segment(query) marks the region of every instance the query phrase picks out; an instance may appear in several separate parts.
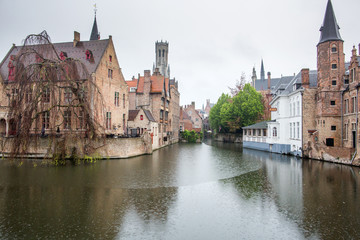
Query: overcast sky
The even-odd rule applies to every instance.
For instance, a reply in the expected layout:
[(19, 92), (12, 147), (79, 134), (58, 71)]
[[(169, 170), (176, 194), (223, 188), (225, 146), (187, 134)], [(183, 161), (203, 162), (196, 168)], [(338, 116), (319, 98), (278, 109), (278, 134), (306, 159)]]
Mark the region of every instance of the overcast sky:
[[(39, 33), (43, 30), (47, 31), (53, 42), (67, 42), (73, 40), (73, 30), (80, 32), (82, 40), (89, 40), (94, 17), (93, 4), (97, 4), (97, 21), (102, 40), (112, 34), (119, 62), (126, 80), (130, 80), (132, 76), (152, 68), (155, 57), (155, 41), (160, 40), (169, 41), (169, 61), (171, 68), (171, 77), (175, 77), (179, 82), (181, 105), (196, 101), (196, 107), (200, 109), (207, 99), (215, 103), (222, 92), (229, 93), (228, 86), (234, 86), (243, 71), (249, 80), (254, 65), (259, 78), (261, 57), (263, 59), (266, 72), (270, 71), (273, 77), (284, 75), (292, 75), (304, 68), (316, 69), (316, 48), (320, 35), (319, 29), (323, 21), (327, 0), (181, 0), (75, 0), (31, 0), (0, 0), (0, 56), (2, 60), (14, 42), (18, 46), (29, 33)], [(345, 42), (344, 49), (348, 62), (353, 44), (358, 47), (360, 40), (358, 17), (360, 0), (332, 0), (341, 35)]]

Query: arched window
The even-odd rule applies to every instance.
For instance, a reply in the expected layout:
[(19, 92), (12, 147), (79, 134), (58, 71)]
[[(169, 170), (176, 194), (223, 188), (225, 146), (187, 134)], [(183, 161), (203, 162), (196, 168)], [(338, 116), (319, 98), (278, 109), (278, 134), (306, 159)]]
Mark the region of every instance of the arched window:
[(337, 49), (336, 44), (333, 44), (331, 50), (332, 53), (336, 53), (337, 51)]
[(159, 57), (161, 57), (161, 50), (159, 50)]
[(162, 54), (163, 58), (165, 55), (165, 50), (163, 49)]
[(275, 126), (273, 129), (273, 137), (277, 137), (277, 128)]

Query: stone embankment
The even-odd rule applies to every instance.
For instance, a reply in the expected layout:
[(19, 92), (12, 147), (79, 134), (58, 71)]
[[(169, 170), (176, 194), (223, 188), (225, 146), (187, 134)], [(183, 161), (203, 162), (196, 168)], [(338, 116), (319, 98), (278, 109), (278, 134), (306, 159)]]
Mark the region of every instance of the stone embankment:
[(238, 143), (242, 143), (242, 134), (238, 133), (218, 133), (213, 135), (212, 138), (214, 141), (225, 142)]
[[(153, 147), (151, 138), (149, 134), (143, 134), (142, 136), (131, 138), (101, 138), (93, 140), (85, 139), (80, 140), (78, 139), (71, 140), (71, 139), (64, 140), (60, 138), (39, 138), (31, 142), (31, 143), (24, 157), (29, 158), (52, 158), (54, 154), (64, 154), (66, 157), (75, 156), (79, 158), (83, 158), (87, 156), (96, 156), (97, 158), (108, 159), (113, 159), (126, 158), (148, 154), (152, 154), (154, 150), (170, 145), (170, 142), (160, 146)], [(13, 139), (9, 138), (0, 138), (0, 152), (3, 157), (6, 157), (10, 156), (10, 146)], [(175, 143), (176, 141), (171, 142)]]

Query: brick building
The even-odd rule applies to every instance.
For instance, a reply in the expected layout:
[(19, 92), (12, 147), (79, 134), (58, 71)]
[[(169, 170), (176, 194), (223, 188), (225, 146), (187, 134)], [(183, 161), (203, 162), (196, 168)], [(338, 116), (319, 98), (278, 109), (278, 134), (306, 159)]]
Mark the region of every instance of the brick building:
[(180, 107), (180, 131), (189, 130), (190, 132), (193, 128), (193, 124), (191, 119), (188, 114), (184, 111), (183, 107)]
[(331, 1), (329, 0), (327, 4), (324, 20), (320, 30), (321, 34), (319, 43), (317, 45), (317, 86), (316, 90), (310, 90), (304, 94), (305, 104), (303, 107), (305, 111), (307, 121), (304, 125), (304, 138), (303, 145), (304, 155), (311, 158), (328, 160), (338, 162), (357, 164), (359, 157), (358, 115), (359, 109), (358, 90), (360, 81), (359, 74), (359, 62), (360, 58), (354, 45), (349, 63), (345, 61), (345, 55), (343, 49), (344, 40), (341, 37)]
[(150, 70), (145, 70), (143, 77), (139, 74), (137, 78), (133, 77), (132, 80), (126, 82), (128, 86), (129, 96), (129, 110), (136, 110), (140, 109), (149, 110), (158, 124), (159, 142), (158, 146), (161, 146), (179, 141), (180, 115), (180, 108), (179, 104), (180, 100), (180, 94), (178, 90), (178, 84), (176, 80), (166, 77), (170, 72), (167, 61), (168, 51), (168, 43), (160, 42), (156, 42), (155, 48), (157, 53), (156, 56), (156, 67), (154, 64), (154, 70), (152, 75)]
[(191, 129), (186, 129), (189, 127), (185, 127), (186, 130), (194, 130), (197, 132), (201, 132), (203, 127), (202, 117), (200, 115), (198, 111), (195, 107), (195, 102), (192, 102), (191, 105), (186, 105), (183, 107), (183, 111), (187, 114), (183, 114), (184, 117), (183, 118), (182, 122), (184, 122), (184, 126), (188, 126), (188, 124), (186, 124), (187, 120), (186, 116), (187, 116), (191, 119), (192, 125)]
[[(81, 41), (79, 32), (74, 32), (74, 38), (72, 42), (58, 43), (53, 43), (54, 49), (47, 47), (48, 45), (17, 46), (13, 45), (1, 63), (0, 68), (0, 92), (1, 96), (0, 109), (0, 131), (3, 135), (8, 136), (16, 133), (17, 124), (8, 115), (9, 105), (16, 96), (19, 91), (16, 87), (17, 80), (14, 74), (14, 66), (18, 55), (28, 49), (36, 50), (45, 58), (53, 61), (66, 62), (66, 59), (76, 59), (83, 64), (87, 72), (83, 72), (79, 73), (78, 79), (72, 79), (78, 84), (86, 85), (87, 81), (91, 81), (92, 87), (84, 87), (84, 92), (87, 101), (91, 103), (91, 116), (82, 116), (80, 111), (65, 109), (62, 118), (53, 120), (55, 108), (42, 113), (41, 119), (32, 125), (32, 130), (36, 133), (42, 131), (46, 133), (50, 133), (55, 131), (64, 133), (70, 129), (81, 132), (84, 126), (81, 123), (81, 119), (88, 117), (94, 118), (99, 124), (97, 131), (101, 134), (113, 134), (121, 135), (126, 133), (128, 108), (128, 95), (127, 86), (120, 68), (111, 36), (107, 39), (100, 39), (97, 29), (96, 16), (95, 17), (91, 37), (89, 41)], [(65, 106), (74, 99), (74, 94), (71, 89), (66, 87), (67, 82), (60, 78), (58, 82), (63, 82), (63, 88), (58, 92), (49, 92), (49, 89), (43, 89), (41, 95), (46, 97), (42, 103), (44, 107), (48, 106), (52, 106), (54, 101), (58, 101)], [(39, 60), (35, 55), (25, 64), (31, 64)], [(101, 104), (97, 98), (101, 99)], [(100, 97), (96, 97), (98, 93)]]

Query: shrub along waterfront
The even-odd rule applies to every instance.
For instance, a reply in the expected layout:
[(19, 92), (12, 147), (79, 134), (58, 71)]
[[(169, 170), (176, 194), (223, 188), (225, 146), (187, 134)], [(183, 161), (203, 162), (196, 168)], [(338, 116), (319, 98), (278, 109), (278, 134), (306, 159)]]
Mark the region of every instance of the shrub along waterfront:
[(181, 136), (184, 141), (185, 140), (190, 143), (195, 143), (198, 139), (202, 140), (203, 138), (203, 134), (202, 132), (198, 133), (193, 130), (189, 131), (190, 130), (186, 130), (181, 133)]

